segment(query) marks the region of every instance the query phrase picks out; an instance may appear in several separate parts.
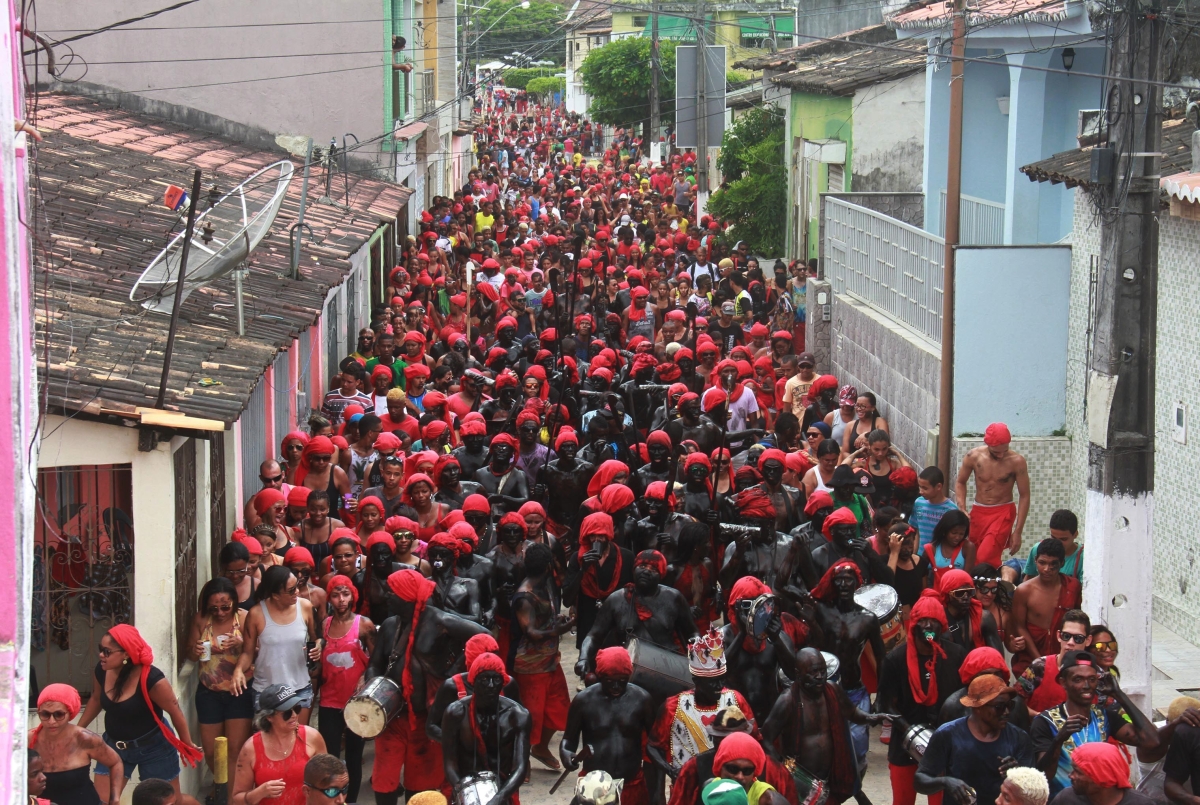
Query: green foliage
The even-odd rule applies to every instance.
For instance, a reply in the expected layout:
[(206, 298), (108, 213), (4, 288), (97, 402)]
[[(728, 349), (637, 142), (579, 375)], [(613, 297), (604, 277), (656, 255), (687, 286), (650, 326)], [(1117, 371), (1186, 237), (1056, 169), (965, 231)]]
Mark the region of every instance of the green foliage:
[(726, 81), (727, 85), (731, 85), (740, 84), (748, 81), (753, 77), (752, 73), (733, 70), (726, 71)]
[(540, 77), (530, 80), (525, 89), (528, 94), (544, 96), (554, 92), (565, 93), (565, 78), (561, 77)]
[(503, 57), (517, 50), (535, 59), (546, 59), (561, 63), (565, 57), (565, 29), (561, 24), (566, 12), (563, 4), (546, 0), (530, 0), (530, 9), (519, 8), (521, 0), (493, 0), (482, 12), (473, 12), (471, 40), (481, 32), (496, 24), (477, 44), (481, 62)]
[(731, 239), (746, 241), (752, 253), (772, 258), (783, 254), (786, 240), (787, 174), (784, 159), (784, 122), (782, 118), (765, 110), (755, 109), (738, 119), (725, 135), (717, 165), (726, 181), (726, 185), (711, 195), (708, 206), (709, 212), (728, 221), (730, 225), (727, 235)]
[[(649, 105), (651, 40), (643, 37), (631, 37), (613, 41), (608, 44), (590, 51), (579, 69), (584, 89), (591, 99), (589, 114), (594, 121), (609, 125), (626, 125), (646, 120), (650, 117)], [(675, 86), (675, 42), (663, 39), (660, 43), (660, 108), (664, 125), (673, 121)]]
[(504, 86), (521, 90), (527, 90), (530, 82), (538, 78), (551, 77), (557, 71), (553, 68), (514, 68), (503, 72)]

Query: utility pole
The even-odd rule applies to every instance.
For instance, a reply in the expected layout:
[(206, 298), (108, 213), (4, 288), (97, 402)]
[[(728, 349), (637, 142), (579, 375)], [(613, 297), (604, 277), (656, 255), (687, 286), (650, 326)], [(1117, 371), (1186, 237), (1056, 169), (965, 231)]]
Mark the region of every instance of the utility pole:
[[(964, 94), (964, 81), (966, 26), (966, 0), (954, 0), (951, 58), (947, 185), (944, 235), (943, 280), (939, 405), (938, 465), (949, 479), (956, 469), (952, 466), (954, 381), (954, 339), (955, 259), (960, 227), (961, 165)], [(957, 501), (960, 506), (966, 505), (964, 501)]]
[(155, 405), (156, 409), (164, 409), (165, 397), (172, 359), (172, 354), (177, 328), (178, 318), (184, 292), (184, 285), (191, 241), (194, 233), (197, 206), (201, 187), (201, 170), (195, 169), (186, 222), (185, 233), (180, 253), (180, 259), (176, 286), (164, 355), (164, 359), (160, 383)]
[(660, 87), (659, 83), (660, 63), (659, 22), (658, 18), (659, 0), (652, 0), (651, 7), (651, 69), (650, 92), (650, 128), (646, 151), (652, 157), (657, 154), (657, 147), (660, 124), (660, 101), (659, 97)]
[(705, 12), (705, 0), (696, 0), (697, 47), (696, 51), (697, 91), (696, 119), (697, 129), (697, 209), (693, 211), (693, 218), (698, 221), (700, 214), (701, 199), (707, 196), (708, 188), (707, 149), (707, 73), (706, 50), (707, 27)]
[(1098, 192), (1102, 210), (1097, 300), (1087, 391), (1087, 436), (1090, 444), (1085, 532), (1084, 607), (1094, 618), (1126, 636), (1128, 667), (1123, 660), (1122, 686), (1147, 712), (1151, 682), (1150, 653), (1153, 553), (1152, 527), (1154, 474), (1158, 224), (1162, 89), (1152, 83), (1160, 79), (1164, 21), (1158, 17), (1158, 1), (1125, 0), (1111, 23), (1114, 33), (1110, 63), (1114, 78), (1106, 92), (1107, 147), (1093, 158), (1094, 176), (1106, 161), (1112, 168)]

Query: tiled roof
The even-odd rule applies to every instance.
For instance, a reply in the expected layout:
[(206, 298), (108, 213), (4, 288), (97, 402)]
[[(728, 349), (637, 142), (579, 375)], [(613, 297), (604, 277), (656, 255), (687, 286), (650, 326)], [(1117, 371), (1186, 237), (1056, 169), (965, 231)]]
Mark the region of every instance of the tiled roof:
[(791, 71), (771, 78), (775, 83), (795, 90), (820, 94), (851, 95), (860, 88), (905, 77), (925, 70), (927, 45), (923, 39), (912, 39), (891, 43), (886, 49), (849, 45), (841, 52), (819, 56), (809, 59), (798, 60)]
[(1163, 177), (1160, 181), (1160, 185), (1171, 197), (1192, 202), (1200, 201), (1200, 173), (1187, 172)]
[(811, 40), (794, 47), (780, 50), (775, 53), (757, 55), (735, 62), (733, 66), (738, 69), (761, 70), (780, 70), (789, 69), (799, 61), (828, 53), (841, 53), (856, 49), (846, 44), (851, 42), (868, 43), (894, 42), (897, 37), (893, 30), (882, 24), (876, 24), (840, 34), (836, 36)]
[[(1068, 17), (1066, 0), (968, 0), (967, 17), (969, 26), (1001, 21), (1026, 23), (1031, 22), (1060, 22)], [(939, 28), (949, 24), (954, 4), (948, 0), (936, 0), (915, 8), (907, 8), (889, 17), (886, 22), (895, 28), (906, 29)]]
[[(1055, 184), (1061, 183), (1070, 188), (1081, 187), (1089, 190), (1093, 188), (1090, 180), (1091, 146), (1059, 153), (1040, 161), (1023, 166), (1020, 170), (1033, 181), (1048, 181)], [(1191, 170), (1191, 137), (1195, 127), (1187, 118), (1163, 121), (1160, 151), (1163, 155), (1160, 161), (1160, 174), (1167, 176)]]
[[(258, 151), (223, 138), (73, 96), (58, 94), (40, 98), (37, 125), (46, 135), (36, 154), (40, 191), (35, 275), (36, 345), (39, 378), (53, 410), (100, 413), (102, 409), (130, 412), (136, 407), (154, 405), (163, 363), (168, 317), (147, 312), (128, 298), (140, 273), (181, 227), (180, 218), (160, 202), (167, 184), (190, 188), (194, 167), (203, 169), (203, 185), (227, 192), (262, 167), (286, 158), (287, 154)], [(237, 336), (232, 277), (224, 278), (188, 297), (182, 305), (166, 398), (167, 409), (231, 423), (237, 419), (260, 375), (282, 347), (316, 322), (329, 288), (342, 284), (350, 269), (349, 256), (359, 249), (382, 223), (396, 219), (412, 192), (399, 185), (350, 175), (350, 209), (316, 202), (324, 183), (321, 169), (313, 168), (305, 217), (320, 242), (304, 241), (299, 280), (286, 279), (290, 268), (288, 228), (297, 218), (303, 165), (299, 165), (271, 231), (248, 259), (249, 271), (244, 284), (245, 336)]]

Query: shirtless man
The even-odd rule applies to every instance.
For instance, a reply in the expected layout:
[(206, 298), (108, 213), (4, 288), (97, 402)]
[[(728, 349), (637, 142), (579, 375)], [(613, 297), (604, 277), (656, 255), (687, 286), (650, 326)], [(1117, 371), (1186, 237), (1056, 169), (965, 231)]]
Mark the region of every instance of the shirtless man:
[(618, 646), (598, 651), (595, 663), (599, 682), (578, 693), (570, 704), (566, 727), (560, 745), (560, 758), (565, 768), (575, 770), (582, 764), (585, 771), (601, 770), (624, 782), (621, 799), (622, 805), (649, 805), (650, 795), (642, 770), (642, 747), (655, 722), (655, 710), (651, 695), (638, 686), (628, 684), (633, 671), (632, 662), (625, 648)]
[(632, 588), (617, 589), (605, 599), (590, 630), (580, 646), (580, 658), (576, 666), (576, 675), (583, 677), (596, 666), (598, 649), (622, 645), (630, 636), (656, 644), (661, 647), (675, 647), (681, 655), (688, 641), (697, 634), (689, 604), (678, 590), (660, 584), (667, 571), (667, 560), (658, 551), (639, 552), (634, 563)]
[(492, 439), (489, 465), (477, 471), (474, 478), (482, 487), (492, 506), (493, 515), (497, 516), (516, 511), (529, 499), (529, 491), (525, 473), (514, 465), (516, 455), (519, 445), (518, 438), (503, 432)]
[(679, 543), (679, 535), (686, 524), (698, 522), (694, 518), (688, 515), (675, 512), (676, 499), (674, 493), (668, 493), (668, 484), (663, 481), (651, 481), (643, 492), (643, 501), (649, 516), (638, 521), (634, 527), (632, 547), (635, 552), (652, 549), (658, 550), (665, 555), (671, 564), (681, 564), (689, 558), (677, 556), (676, 549)]
[(488, 805), (510, 805), (528, 771), (530, 717), (528, 711), (519, 704), (501, 695), (505, 682), (504, 663), (495, 654), (483, 653), (476, 658), (467, 674), (474, 693), (448, 705), (442, 720), (441, 744), (446, 785), (453, 787), (465, 778), (487, 771), (496, 774), (499, 790)]
[[(805, 647), (799, 652), (796, 679), (792, 686), (776, 700), (763, 726), (763, 741), (768, 751), (792, 771), (799, 801), (803, 801), (822, 783), (827, 784), (829, 801), (839, 803), (851, 797), (858, 783), (854, 755), (846, 725), (847, 721), (865, 727), (877, 725), (894, 715), (864, 712), (853, 704), (839, 685), (828, 681), (826, 662), (819, 650)], [(776, 749), (776, 741), (782, 751)]]
[(1013, 674), (1020, 675), (1038, 656), (1057, 653), (1059, 632), (1063, 624), (1063, 617), (1067, 611), (1080, 608), (1081, 602), (1081, 584), (1073, 577), (1060, 573), (1065, 554), (1062, 544), (1058, 539), (1048, 538), (1040, 542), (1035, 552), (1035, 562), (1038, 572), (1036, 576), (1018, 586), (1013, 595), (1012, 612), (1012, 625), (1015, 638), (1024, 638), (1024, 648), (1013, 657)]
[[(975, 500), (968, 511), (970, 518), (970, 539), (976, 546), (976, 561), (1000, 567), (1004, 549), (1009, 548), (1011, 555), (1017, 555), (1021, 546), (1023, 528), (1030, 508), (1030, 484), (1026, 459), (1010, 449), (1011, 436), (1008, 427), (1002, 423), (993, 423), (985, 430), (985, 446), (972, 449), (965, 456), (955, 483), (956, 503), (966, 508), (967, 483), (974, 472), (976, 487)], [(1014, 486), (1020, 499), (1014, 503)]]
[(678, 405), (679, 418), (667, 424), (665, 429), (677, 449), (684, 440), (692, 440), (699, 446), (700, 452), (706, 456), (718, 447), (721, 440), (721, 429), (710, 420), (701, 416), (701, 401), (699, 395), (689, 392), (680, 397)]
[(555, 440), (555, 457), (540, 469), (533, 491), (533, 499), (544, 502), (549, 519), (555, 523), (560, 533), (572, 523), (583, 501), (588, 497), (587, 487), (596, 469), (594, 465), (578, 459), (579, 439), (575, 431), (564, 427), (559, 432)]
[(758, 468), (763, 478), (761, 487), (770, 497), (775, 507), (775, 530), (786, 533), (800, 525), (803, 506), (803, 497), (798, 489), (783, 484), (783, 475), (786, 468), (786, 455), (779, 449), (768, 449), (758, 458)]
[(462, 550), (460, 540), (444, 531), (435, 535), (427, 546), (426, 552), (431, 571), (431, 577), (436, 586), (430, 600), (431, 604), (447, 611), (453, 612), (466, 619), (475, 622), (481, 622), (481, 600), (478, 581), (457, 575), (456, 568), (458, 558)]
[(374, 623), (381, 624), (388, 618), (396, 614), (397, 600), (387, 584), (388, 577), (394, 572), (410, 566), (394, 561), (395, 542), (392, 536), (384, 532), (377, 532), (368, 539), (366, 547), (367, 557), (367, 566), (357, 572), (353, 578), (361, 600), (365, 601), (365, 612)]
[(751, 575), (763, 580), (776, 594), (791, 598), (792, 594), (787, 590), (796, 575), (805, 589), (811, 589), (818, 580), (808, 548), (790, 535), (776, 531), (775, 511), (762, 487), (753, 487), (737, 494), (737, 506), (747, 524), (758, 527), (752, 532), (739, 531), (725, 550), (725, 561), (720, 571), (720, 581), (727, 590), (741, 577)]

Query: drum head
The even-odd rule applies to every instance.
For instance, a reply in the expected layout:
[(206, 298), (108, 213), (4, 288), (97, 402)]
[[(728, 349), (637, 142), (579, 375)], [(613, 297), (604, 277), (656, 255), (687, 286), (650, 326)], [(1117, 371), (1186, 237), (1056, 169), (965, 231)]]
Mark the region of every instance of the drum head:
[(825, 660), (827, 668), (827, 679), (833, 679), (837, 674), (840, 669), (840, 661), (837, 656), (829, 652), (823, 651), (821, 653)]
[(755, 599), (751, 606), (748, 621), (753, 637), (758, 640), (765, 639), (768, 625), (775, 615), (777, 607), (776, 598), (772, 595), (762, 595)]
[(349, 700), (344, 709), (344, 718), (347, 728), (360, 737), (369, 738), (375, 737), (382, 733), (387, 724), (387, 715), (382, 706), (373, 699), (360, 696)]
[(859, 588), (854, 594), (854, 600), (859, 605), (876, 615), (881, 622), (886, 620), (899, 608), (899, 598), (894, 588), (885, 584), (870, 584)]
[(636, 666), (637, 664), (637, 659), (639, 651), (639, 640), (636, 638), (630, 638), (626, 646), (626, 649), (630, 657), (632, 663)]

